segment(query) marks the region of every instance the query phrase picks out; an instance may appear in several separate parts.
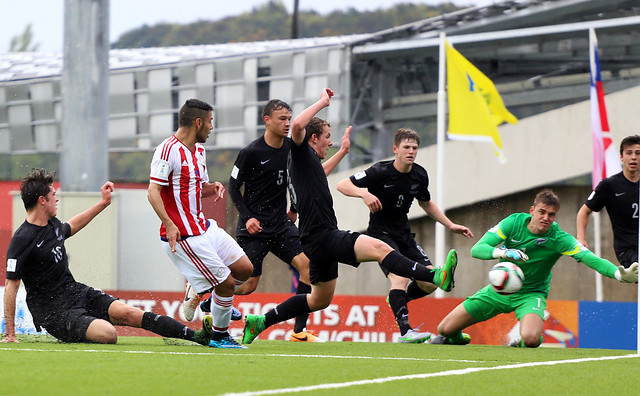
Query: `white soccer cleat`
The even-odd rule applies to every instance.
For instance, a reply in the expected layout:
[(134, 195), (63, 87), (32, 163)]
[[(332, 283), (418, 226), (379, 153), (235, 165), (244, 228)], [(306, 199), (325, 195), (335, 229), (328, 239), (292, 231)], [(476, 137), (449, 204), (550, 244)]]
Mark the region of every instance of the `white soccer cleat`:
[(409, 329), (406, 333), (398, 338), (398, 343), (423, 343), (427, 341), (432, 337), (432, 333), (428, 332), (420, 332), (413, 329)]
[(182, 304), (182, 311), (184, 316), (187, 321), (192, 321), (194, 318), (196, 310), (203, 296), (202, 294), (197, 294), (193, 289), (187, 281), (186, 290), (184, 300)]

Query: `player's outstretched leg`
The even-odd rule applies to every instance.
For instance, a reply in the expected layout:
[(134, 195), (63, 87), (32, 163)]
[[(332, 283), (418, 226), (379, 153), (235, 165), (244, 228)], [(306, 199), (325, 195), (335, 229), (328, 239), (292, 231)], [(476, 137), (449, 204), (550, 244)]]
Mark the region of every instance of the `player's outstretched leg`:
[(246, 315), (245, 320), (244, 330), (242, 342), (244, 344), (250, 344), (262, 331), (266, 328), (265, 323), (265, 315)]
[(446, 292), (448, 292), (452, 290), (454, 286), (454, 275), (457, 265), (458, 259), (456, 250), (452, 248), (448, 254), (444, 267), (432, 269), (435, 273), (433, 283), (439, 287)]
[(196, 331), (194, 337), (194, 341), (202, 345), (209, 345), (211, 339), (213, 335), (212, 322), (212, 318), (209, 316), (204, 316), (202, 323), (202, 330)]

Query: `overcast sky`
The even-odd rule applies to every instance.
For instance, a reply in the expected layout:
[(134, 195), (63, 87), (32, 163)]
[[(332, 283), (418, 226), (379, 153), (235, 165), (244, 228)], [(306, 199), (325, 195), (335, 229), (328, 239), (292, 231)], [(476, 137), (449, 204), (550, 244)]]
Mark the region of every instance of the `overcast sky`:
[[(209, 0), (110, 0), (110, 42), (116, 41), (122, 33), (146, 24), (151, 25), (163, 22), (174, 23), (188, 23), (200, 20), (216, 20), (240, 14), (267, 2), (267, 0), (239, 0), (231, 1)], [(27, 25), (31, 22), (34, 36), (33, 42), (40, 44), (39, 50), (45, 52), (58, 52), (62, 51), (63, 35), (64, 0), (27, 0), (25, 1), (13, 1), (9, 7), (6, 3), (0, 15), (0, 53), (7, 52), (10, 46), (11, 38), (22, 33)], [(319, 0), (299, 0), (300, 10), (314, 10), (322, 14), (326, 14), (334, 10), (353, 7), (360, 11), (385, 8), (404, 3), (416, 3), (439, 4), (445, 0)], [(498, 2), (494, 0), (451, 0), (455, 5), (486, 5)], [(283, 0), (284, 5), (291, 11), (294, 0)]]

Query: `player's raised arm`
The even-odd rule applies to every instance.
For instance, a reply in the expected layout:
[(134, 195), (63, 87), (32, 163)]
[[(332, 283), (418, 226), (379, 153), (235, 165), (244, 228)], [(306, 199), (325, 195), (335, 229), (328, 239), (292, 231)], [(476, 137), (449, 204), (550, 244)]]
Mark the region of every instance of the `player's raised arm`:
[(304, 141), (306, 133), (305, 128), (317, 113), (324, 108), (330, 106), (330, 98), (335, 94), (330, 88), (325, 88), (323, 91), (319, 100), (307, 108), (295, 118), (291, 126), (291, 136), (294, 142), (299, 145)]
[(114, 188), (114, 184), (108, 180), (101, 188), (102, 198), (99, 202), (83, 212), (76, 215), (68, 221), (71, 231), (72, 236), (83, 228), (94, 218), (108, 206), (111, 204), (112, 194)]
[(336, 153), (323, 163), (323, 168), (327, 176), (336, 168), (339, 163), (348, 153), (350, 149), (350, 134), (352, 130), (352, 126), (348, 126), (342, 138), (341, 145), (340, 149)]

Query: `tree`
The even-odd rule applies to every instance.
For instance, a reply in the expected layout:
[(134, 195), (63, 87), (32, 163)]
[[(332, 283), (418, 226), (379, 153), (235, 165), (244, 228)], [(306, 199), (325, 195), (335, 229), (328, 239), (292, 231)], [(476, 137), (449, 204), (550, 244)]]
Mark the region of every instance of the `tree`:
[(39, 43), (33, 44), (33, 40), (32, 25), (28, 24), (22, 34), (15, 36), (11, 39), (10, 46), (10, 52), (32, 52), (37, 51), (40, 45)]

